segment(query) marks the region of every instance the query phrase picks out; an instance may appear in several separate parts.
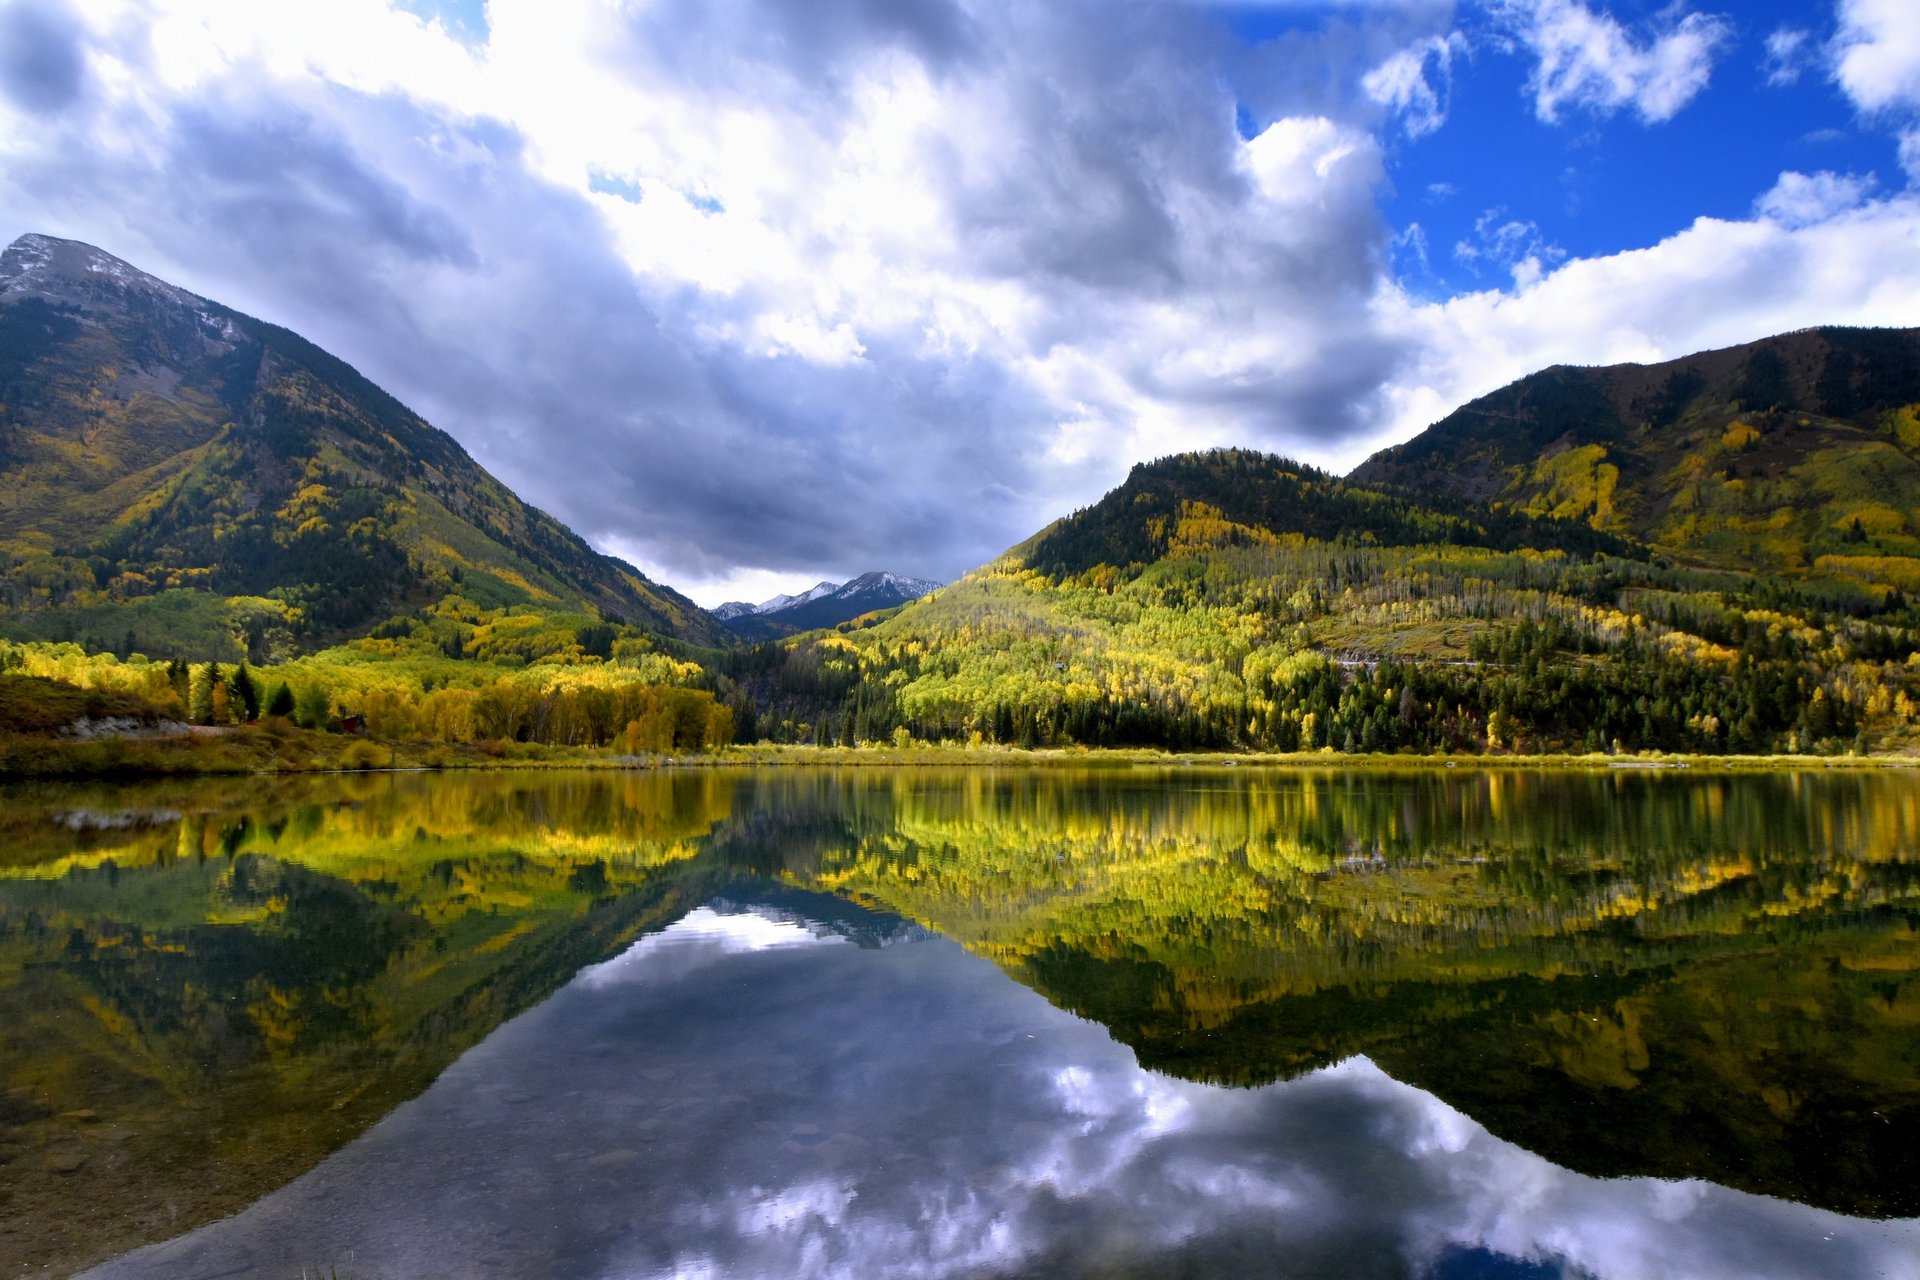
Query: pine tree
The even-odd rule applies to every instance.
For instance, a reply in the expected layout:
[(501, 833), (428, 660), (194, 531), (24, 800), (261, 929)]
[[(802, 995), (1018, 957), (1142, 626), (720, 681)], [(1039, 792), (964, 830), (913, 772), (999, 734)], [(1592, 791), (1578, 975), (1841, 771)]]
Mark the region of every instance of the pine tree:
[(244, 721), (251, 722), (259, 719), (261, 703), (260, 691), (244, 660), (236, 668), (231, 683), (233, 697), (239, 703)]

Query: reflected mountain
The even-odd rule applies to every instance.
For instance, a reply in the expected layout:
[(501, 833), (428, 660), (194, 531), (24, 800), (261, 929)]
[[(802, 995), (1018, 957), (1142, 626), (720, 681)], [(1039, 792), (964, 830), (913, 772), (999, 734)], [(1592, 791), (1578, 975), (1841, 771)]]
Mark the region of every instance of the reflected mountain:
[(0, 887), (0, 1215), (0, 1270), (50, 1266), (55, 1273), (232, 1212), (309, 1167), (425, 1086), (501, 1022), (542, 1001), (579, 971), (700, 904), (721, 881), (696, 862), (699, 843), (730, 806), (724, 778), (596, 777), (523, 783), (509, 777), (297, 780), (284, 787), (202, 785), (10, 791), (4, 805), (10, 836)]
[(891, 789), (892, 811), (874, 814), (874, 788), (858, 781), (783, 780), (795, 794), (774, 806), (853, 815), (850, 834), (773, 873), (922, 921), (1068, 1009), (1102, 1023), (1149, 1067), (1192, 1080), (1255, 1086), (1363, 1055), (1518, 1144), (1582, 1173), (1695, 1177), (1858, 1215), (1920, 1215), (1920, 937), (1920, 791), (1910, 775), (1821, 774), (1689, 777), (1570, 773), (1236, 774), (1090, 777), (1066, 787), (1046, 776), (966, 777)]
[(1147, 1068), (1198, 1083), (1254, 1087), (1361, 1056), (1552, 1162), (1586, 1174), (1694, 1177), (1862, 1216), (1920, 1215), (1920, 946), (1920, 781), (1904, 773), (1682, 774), (973, 769), (359, 777), (9, 789), (0, 802), (0, 1215), (0, 1265), (73, 1267), (231, 1212), (305, 1170), (425, 1087), (464, 1051), (592, 966), (700, 908), (750, 911), (872, 949), (938, 932), (1114, 1036)]

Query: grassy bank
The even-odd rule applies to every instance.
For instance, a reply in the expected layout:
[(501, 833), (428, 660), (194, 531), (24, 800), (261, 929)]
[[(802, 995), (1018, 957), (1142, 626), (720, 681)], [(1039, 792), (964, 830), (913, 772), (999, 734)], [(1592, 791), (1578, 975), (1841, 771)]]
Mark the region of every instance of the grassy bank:
[(705, 753), (635, 756), (594, 749), (492, 741), (454, 745), (393, 741), (300, 729), (282, 720), (222, 729), (163, 733), (142, 732), (77, 740), (46, 734), (0, 733), (0, 777), (30, 778), (248, 774), (386, 770), (824, 767), (1060, 767), (1082, 769), (1179, 768), (1183, 767), (1394, 770), (1438, 768), (1734, 771), (1914, 767), (1920, 759), (1910, 756), (1698, 756), (1345, 754), (1329, 751), (1284, 754), (1172, 753), (1149, 749), (1035, 749), (941, 745), (822, 747), (761, 744)]

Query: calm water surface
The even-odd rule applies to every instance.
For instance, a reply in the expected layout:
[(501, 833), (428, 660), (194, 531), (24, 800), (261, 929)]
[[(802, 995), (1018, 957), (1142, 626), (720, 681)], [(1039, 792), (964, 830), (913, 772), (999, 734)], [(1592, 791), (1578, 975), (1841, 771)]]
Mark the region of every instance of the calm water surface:
[(132, 1277), (620, 1277), (847, 1276), (1920, 1277), (1920, 778), (1906, 773), (1765, 775), (1423, 772), (1402, 775), (1187, 769), (1089, 772), (964, 770), (351, 778), (16, 790), (0, 793), (0, 1274)]

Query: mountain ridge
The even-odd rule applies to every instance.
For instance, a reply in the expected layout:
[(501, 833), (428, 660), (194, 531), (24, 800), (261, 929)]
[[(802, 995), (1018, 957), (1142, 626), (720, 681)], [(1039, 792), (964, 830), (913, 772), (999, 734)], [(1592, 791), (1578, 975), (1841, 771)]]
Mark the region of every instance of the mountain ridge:
[(1806, 576), (1827, 573), (1873, 585), (1912, 588), (1912, 575), (1871, 561), (1920, 554), (1920, 517), (1911, 501), (1920, 489), (1920, 330), (1826, 327), (1806, 329), (1650, 365), (1553, 366), (1465, 404), (1408, 441), (1377, 452), (1348, 474), (1350, 482), (1399, 492), (1487, 502), (1498, 508), (1576, 520), (1709, 564)]

